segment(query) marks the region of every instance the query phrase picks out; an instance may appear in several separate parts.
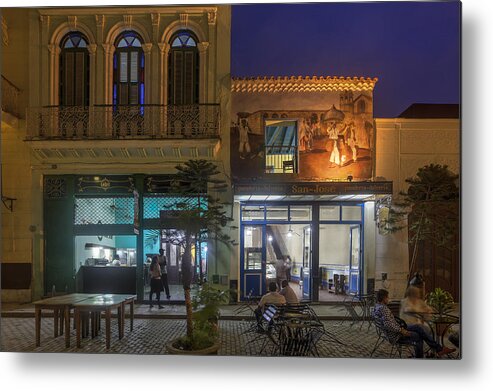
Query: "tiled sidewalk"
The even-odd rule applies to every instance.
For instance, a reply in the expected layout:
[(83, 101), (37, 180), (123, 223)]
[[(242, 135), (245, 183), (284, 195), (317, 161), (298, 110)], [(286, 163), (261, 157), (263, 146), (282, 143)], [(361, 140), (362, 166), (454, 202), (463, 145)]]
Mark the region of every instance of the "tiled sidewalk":
[[(112, 322), (111, 349), (105, 350), (104, 333), (94, 339), (88, 338), (83, 339), (81, 348), (75, 348), (75, 330), (71, 330), (71, 348), (65, 348), (63, 335), (53, 339), (53, 320), (49, 318), (42, 318), (41, 339), (41, 347), (35, 347), (34, 324), (34, 318), (1, 318), (0, 350), (11, 352), (57, 352), (80, 353), (145, 354), (167, 354), (165, 346), (167, 342), (185, 333), (185, 321), (176, 319), (160, 319), (152, 318), (135, 320), (133, 333), (129, 331), (127, 321), (124, 339), (119, 340), (116, 320)], [(360, 325), (356, 324), (351, 327), (350, 322), (330, 321), (323, 321), (325, 328), (337, 338), (346, 344), (343, 346), (325, 339), (321, 340), (317, 345), (321, 357), (347, 357), (360, 358), (369, 357), (377, 338), (373, 327), (368, 328), (366, 323), (360, 330)], [(230, 320), (220, 320), (220, 332), (221, 348), (218, 354), (228, 356), (258, 356), (261, 346), (262, 337), (254, 333), (242, 334), (252, 323), (248, 321)], [(389, 357), (389, 344), (383, 344), (373, 357)], [(269, 352), (265, 352), (261, 355), (268, 356)]]

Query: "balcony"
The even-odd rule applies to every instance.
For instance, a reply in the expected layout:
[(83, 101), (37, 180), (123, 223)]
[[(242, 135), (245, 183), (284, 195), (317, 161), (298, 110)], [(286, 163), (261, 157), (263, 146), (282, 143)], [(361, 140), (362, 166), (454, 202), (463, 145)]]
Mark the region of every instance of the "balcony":
[(97, 105), (85, 107), (75, 106), (53, 106), (27, 109), (27, 133), (26, 138), (38, 159), (44, 163), (96, 161), (121, 161), (148, 162), (179, 161), (192, 158), (215, 158), (219, 147), (219, 138), (220, 108), (218, 104), (200, 104), (195, 105), (143, 105), (127, 106)]
[(19, 111), (19, 100), (20, 90), (12, 83), (2, 75), (1, 78), (1, 108), (3, 112), (8, 113), (12, 115), (17, 118), (20, 118)]
[(29, 109), (27, 115), (27, 140), (85, 140), (90, 139), (94, 140), (135, 139), (174, 139), (178, 138), (187, 139), (215, 138), (219, 137), (219, 104), (208, 104), (206, 105), (146, 105), (126, 106), (98, 105), (85, 107), (77, 106), (52, 106)]

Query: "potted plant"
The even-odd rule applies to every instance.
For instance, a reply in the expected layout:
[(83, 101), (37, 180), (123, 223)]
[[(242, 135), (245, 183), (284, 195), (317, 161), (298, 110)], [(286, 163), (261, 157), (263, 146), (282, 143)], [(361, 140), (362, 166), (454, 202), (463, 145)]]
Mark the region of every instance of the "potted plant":
[(440, 288), (436, 288), (426, 296), (426, 300), (427, 304), (433, 308), (439, 315), (440, 318), (450, 312), (453, 308), (454, 301), (452, 295), (447, 291), (443, 290)]
[(204, 285), (199, 286), (193, 297), (192, 301), (193, 315), (193, 325), (192, 338), (186, 335), (172, 341), (168, 344), (167, 349), (170, 353), (179, 354), (185, 354), (206, 355), (217, 354), (220, 347), (218, 339), (219, 333), (218, 321), (220, 316), (220, 305), (229, 303), (230, 290), (222, 290), (214, 287), (207, 283), (202, 284)]
[[(219, 297), (228, 297), (226, 293), (222, 294), (214, 291), (212, 287), (207, 286), (200, 288), (193, 301), (191, 295), (191, 289), (193, 272), (192, 267), (192, 251), (205, 242), (220, 242), (232, 245), (236, 243), (223, 230), (233, 219), (227, 215), (224, 206), (228, 204), (213, 196), (208, 192), (225, 190), (226, 185), (225, 181), (214, 177), (219, 173), (214, 163), (203, 160), (191, 160), (181, 165), (176, 166), (177, 171), (173, 179), (173, 192), (178, 200), (166, 217), (168, 225), (175, 228), (166, 230), (165, 242), (181, 246), (183, 250), (181, 261), (182, 281), (184, 291), (186, 312), (186, 336), (179, 338), (168, 345), (170, 352), (184, 354), (210, 354), (208, 350), (204, 350), (212, 347), (217, 340), (217, 331), (213, 333), (211, 321), (204, 322), (203, 318), (210, 315), (218, 314), (217, 301)], [(201, 271), (198, 282), (200, 286), (203, 281), (203, 275)], [(194, 304), (197, 311), (193, 314)]]

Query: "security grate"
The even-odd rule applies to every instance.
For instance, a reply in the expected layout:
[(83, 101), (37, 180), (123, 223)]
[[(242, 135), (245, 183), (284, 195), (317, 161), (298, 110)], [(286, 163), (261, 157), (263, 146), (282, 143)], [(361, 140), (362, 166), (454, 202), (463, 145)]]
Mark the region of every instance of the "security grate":
[(160, 197), (158, 196), (154, 197), (144, 197), (143, 204), (144, 202), (144, 219), (155, 219), (160, 217), (160, 210), (176, 210), (181, 209), (176, 205), (182, 203), (186, 203), (192, 209), (198, 202), (197, 198), (179, 197), (174, 197), (170, 196), (166, 197)]
[(134, 210), (134, 199), (130, 197), (101, 197), (97, 198), (76, 198), (75, 201), (74, 224), (77, 225), (100, 224), (106, 225), (113, 224), (133, 224)]

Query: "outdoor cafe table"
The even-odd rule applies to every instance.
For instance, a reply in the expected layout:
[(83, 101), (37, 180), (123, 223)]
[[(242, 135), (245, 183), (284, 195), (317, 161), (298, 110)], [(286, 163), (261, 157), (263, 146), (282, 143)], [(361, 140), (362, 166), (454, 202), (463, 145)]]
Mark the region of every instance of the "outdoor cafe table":
[(60, 296), (56, 296), (34, 302), (35, 310), (35, 325), (36, 347), (40, 347), (40, 334), (42, 311), (48, 309), (53, 310), (54, 328), (54, 338), (58, 337), (59, 332), (63, 335), (63, 329), (62, 324), (65, 323), (65, 346), (70, 348), (70, 311), (73, 307), (75, 303), (97, 296), (97, 294), (92, 294), (74, 293)]
[[(110, 347), (111, 327), (111, 314), (113, 309), (118, 309), (118, 325), (119, 339), (123, 339), (124, 331), (125, 304), (130, 304), (130, 317), (131, 321), (130, 326), (130, 330), (133, 330), (133, 306), (136, 296), (131, 294), (127, 295), (119, 294), (101, 294), (86, 300), (80, 301), (74, 304), (75, 312), (76, 336), (76, 345), (79, 349), (81, 346), (81, 331), (82, 329), (81, 314), (90, 312), (96, 315), (93, 320), (98, 319), (101, 312), (105, 312), (105, 325), (106, 347), (108, 350)], [(94, 328), (99, 327), (93, 323), (93, 336), (94, 334)]]

